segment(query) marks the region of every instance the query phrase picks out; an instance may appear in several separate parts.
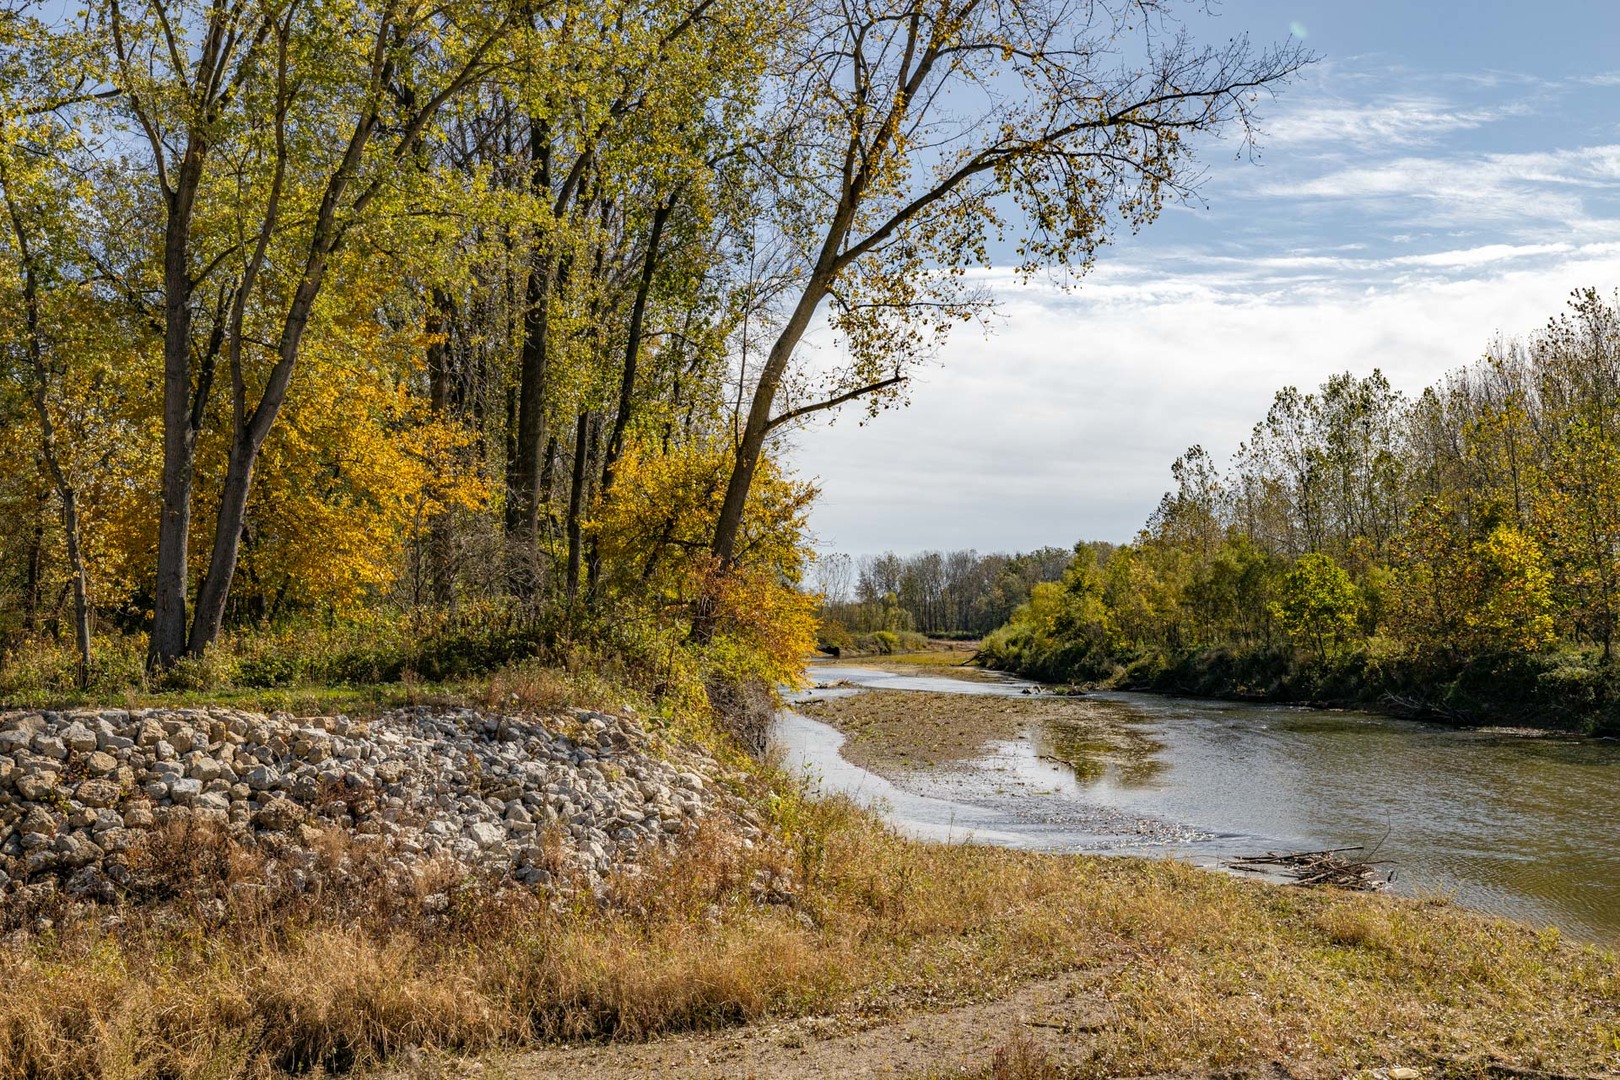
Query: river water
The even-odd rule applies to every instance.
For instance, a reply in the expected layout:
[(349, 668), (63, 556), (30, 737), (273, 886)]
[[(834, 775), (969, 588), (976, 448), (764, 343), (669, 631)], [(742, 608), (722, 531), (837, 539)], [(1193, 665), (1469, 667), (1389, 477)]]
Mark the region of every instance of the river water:
[[(774, 736), (792, 768), (808, 770), (825, 790), (843, 792), (882, 808), (905, 831), (931, 839), (981, 842), (1043, 850), (1158, 855), (1217, 867), (1236, 855), (1364, 844), (1393, 869), (1398, 893), (1447, 895), (1460, 905), (1558, 929), (1583, 940), (1620, 945), (1620, 742), (1458, 730), (1367, 714), (1118, 694), (1085, 697), (1084, 722), (1052, 721), (1012, 742), (992, 744), (983, 759), (947, 770), (915, 772), (894, 783), (850, 764), (837, 753), (844, 736), (827, 725), (790, 711), (781, 715)], [(849, 694), (867, 687), (953, 694), (1022, 695), (1036, 685), (1012, 678), (973, 680), (892, 673), (848, 664), (813, 663), (811, 679), (844, 688), (806, 691), (805, 696)]]

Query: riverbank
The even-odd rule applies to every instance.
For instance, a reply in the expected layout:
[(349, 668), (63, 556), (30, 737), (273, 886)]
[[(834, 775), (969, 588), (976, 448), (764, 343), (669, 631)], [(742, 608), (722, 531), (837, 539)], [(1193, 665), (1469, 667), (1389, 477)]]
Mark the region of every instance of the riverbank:
[(1432, 903), (1302, 891), (1228, 879), (1173, 863), (1121, 858), (1057, 857), (971, 845), (915, 842), (843, 798), (811, 798), (798, 778), (735, 753), (704, 716), (647, 716), (639, 724), (715, 757), (708, 780), (739, 812), (708, 816), (686, 837), (567, 893), (509, 886), (475, 873), (448, 874), (428, 891), (385, 886), (396, 878), (357, 846), (325, 841), (301, 889), (266, 872), (264, 848), (226, 836), (169, 850), (149, 893), (101, 905), (69, 900), (26, 911), (8, 909), (0, 976), (0, 1077), (255, 1076), (381, 1068), (403, 1077), (617, 1075), (653, 1068), (672, 1076), (944, 1075), (1065, 1076), (1268, 1073), (1326, 1077), (1396, 1065), (1454, 1074), (1506, 1067), (1568, 1074), (1620, 1069), (1612, 1043), (1620, 1027), (1620, 970), (1611, 954)]
[(1066, 646), (1003, 630), (987, 638), (975, 661), (986, 668), (1055, 685), (1234, 701), (1361, 709), (1459, 727), (1516, 726), (1585, 735), (1620, 736), (1620, 669), (1589, 649), (1568, 648), (1546, 653), (1501, 652), (1473, 657), (1464, 663), (1446, 664), (1403, 656), (1350, 652), (1321, 661), (1284, 646), (1242, 648), (1216, 647), (1126, 656), (1100, 655), (1088, 642)]

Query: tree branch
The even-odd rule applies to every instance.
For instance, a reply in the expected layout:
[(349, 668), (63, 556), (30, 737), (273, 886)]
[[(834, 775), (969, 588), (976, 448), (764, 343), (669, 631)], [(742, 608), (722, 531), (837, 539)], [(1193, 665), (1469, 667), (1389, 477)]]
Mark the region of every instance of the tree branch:
[(768, 433), (780, 426), (811, 414), (833, 408), (855, 399), (908, 381), (908, 376), (899, 375), (852, 390), (827, 400), (793, 409), (769, 420), (764, 430)]

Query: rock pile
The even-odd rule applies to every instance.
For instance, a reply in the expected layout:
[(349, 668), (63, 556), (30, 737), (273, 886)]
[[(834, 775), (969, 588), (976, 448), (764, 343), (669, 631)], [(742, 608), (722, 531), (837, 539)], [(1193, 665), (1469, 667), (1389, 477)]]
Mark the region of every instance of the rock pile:
[(27, 882), (56, 878), (75, 896), (110, 896), (143, 832), (169, 821), (189, 817), (218, 822), (244, 838), (271, 833), (281, 847), (313, 844), (326, 827), (343, 826), (361, 842), (387, 842), (391, 858), (448, 856), (471, 868), (496, 871), (525, 884), (548, 886), (561, 868), (594, 882), (648, 847), (685, 833), (722, 802), (714, 782), (718, 766), (706, 754), (659, 745), (630, 717), (576, 710), (561, 717), (507, 716), (473, 710), (416, 707), (361, 723), (338, 717), (297, 718), (216, 708), (0, 713), (0, 896)]

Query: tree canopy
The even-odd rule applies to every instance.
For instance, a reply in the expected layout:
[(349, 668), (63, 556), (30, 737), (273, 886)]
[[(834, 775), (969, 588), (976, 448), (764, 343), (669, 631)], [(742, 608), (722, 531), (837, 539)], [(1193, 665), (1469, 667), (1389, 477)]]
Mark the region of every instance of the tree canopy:
[[(151, 671), (205, 658), (231, 632), (301, 620), (331, 623), (384, 613), (537, 627), (641, 627), (646, 650), (674, 640), (776, 673), (808, 642), (805, 513), (813, 488), (785, 472), (766, 437), (809, 416), (859, 399), (880, 407), (948, 328), (984, 308), (967, 272), (1003, 258), (1025, 272), (1085, 270), (1114, 230), (1140, 227), (1197, 186), (1200, 136), (1252, 130), (1255, 104), (1310, 59), (1295, 46), (1195, 45), (1175, 2), (906, 0), (858, 3), (667, 0), (317, 4), (301, 0), (94, 0), (79, 11), (19, 0), (0, 13), (0, 343), (0, 511), (19, 526), (0, 537), (0, 648), (73, 628), (82, 682), (94, 676), (93, 631), (144, 636)], [(798, 346), (817, 320), (839, 335), (846, 363), (817, 367)]]

